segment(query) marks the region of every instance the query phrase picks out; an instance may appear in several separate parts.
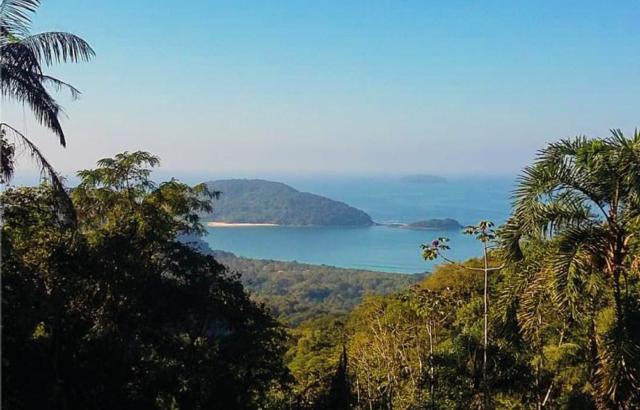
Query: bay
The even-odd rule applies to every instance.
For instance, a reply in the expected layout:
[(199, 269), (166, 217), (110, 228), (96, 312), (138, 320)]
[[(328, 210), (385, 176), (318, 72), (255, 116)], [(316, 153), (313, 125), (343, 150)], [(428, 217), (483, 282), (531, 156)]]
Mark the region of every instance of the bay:
[[(420, 245), (442, 236), (450, 238), (449, 257), (460, 260), (480, 255), (481, 249), (479, 242), (457, 230), (413, 230), (383, 226), (376, 226), (360, 228), (338, 227), (224, 227), (208, 228), (208, 234), (204, 239), (212, 248), (232, 252), (243, 257), (290, 261), (401, 273), (417, 273), (431, 270), (436, 262), (425, 262), (420, 255)], [(450, 178), (446, 183), (418, 183), (406, 182), (398, 178), (290, 178), (281, 180), (299, 190), (318, 194), (342, 201), (365, 211), (378, 223), (406, 223), (433, 218), (454, 218), (464, 225), (476, 223), (480, 220), (489, 219), (498, 224), (502, 224), (509, 215), (510, 197), (514, 182), (513, 178), (485, 177)]]

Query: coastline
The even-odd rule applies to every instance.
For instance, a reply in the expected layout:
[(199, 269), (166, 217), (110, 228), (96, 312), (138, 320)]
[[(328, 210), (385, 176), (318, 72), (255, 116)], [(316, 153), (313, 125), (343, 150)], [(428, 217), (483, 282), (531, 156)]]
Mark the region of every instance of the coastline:
[(233, 223), (221, 222), (211, 221), (206, 223), (208, 227), (273, 227), (280, 226), (279, 224), (269, 223)]

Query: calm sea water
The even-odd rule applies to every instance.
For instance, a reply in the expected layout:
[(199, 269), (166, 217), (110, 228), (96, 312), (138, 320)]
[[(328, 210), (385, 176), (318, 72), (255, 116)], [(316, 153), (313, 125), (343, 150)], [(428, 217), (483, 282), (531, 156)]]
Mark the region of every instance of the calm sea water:
[[(212, 248), (228, 251), (245, 257), (291, 261), (403, 273), (416, 273), (430, 270), (434, 264), (423, 261), (420, 256), (420, 245), (440, 236), (449, 236), (451, 249), (448, 254), (451, 258), (464, 259), (479, 255), (481, 251), (479, 243), (457, 231), (411, 230), (379, 226), (366, 228), (316, 227), (258, 227), (208, 228), (208, 235), (204, 238)], [(462, 224), (471, 224), (483, 219), (489, 219), (499, 224), (508, 217), (513, 178), (452, 178), (445, 183), (425, 184), (404, 182), (397, 179), (341, 179), (335, 178), (282, 180), (297, 189), (322, 195), (344, 202), (368, 212), (376, 222), (412, 222), (423, 219), (448, 217), (456, 219)]]

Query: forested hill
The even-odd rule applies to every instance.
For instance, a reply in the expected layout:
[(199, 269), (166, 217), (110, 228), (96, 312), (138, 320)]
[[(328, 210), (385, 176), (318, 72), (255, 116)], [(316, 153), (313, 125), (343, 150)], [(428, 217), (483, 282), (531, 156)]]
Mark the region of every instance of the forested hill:
[(206, 220), (231, 223), (268, 223), (292, 226), (369, 226), (373, 224), (371, 217), (364, 212), (341, 202), (317, 195), (299, 191), (283, 183), (254, 179), (230, 179), (207, 182), (209, 189), (220, 191), (221, 195), (219, 199), (215, 201), (213, 213), (202, 216)]

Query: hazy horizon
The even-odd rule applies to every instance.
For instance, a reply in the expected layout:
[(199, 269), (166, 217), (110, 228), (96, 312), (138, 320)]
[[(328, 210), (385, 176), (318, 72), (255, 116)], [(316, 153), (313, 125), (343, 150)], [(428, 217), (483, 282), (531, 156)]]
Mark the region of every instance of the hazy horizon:
[[(265, 172), (261, 174), (244, 171), (223, 171), (219, 172), (209, 171), (164, 170), (162, 164), (153, 171), (151, 178), (157, 182), (175, 178), (185, 183), (191, 184), (226, 179), (255, 179), (286, 183), (296, 188), (296, 183), (302, 183), (312, 181), (320, 182), (325, 181), (334, 182), (357, 181), (387, 181), (399, 180), (405, 176), (425, 175), (442, 177), (446, 179), (445, 183), (463, 180), (472, 180), (476, 179), (485, 181), (496, 180), (510, 180), (515, 181), (520, 173), (504, 173), (500, 174), (480, 173), (438, 174), (429, 172), (399, 173), (331, 173), (327, 172), (323, 173), (318, 172), (312, 173), (283, 173)], [(9, 185), (19, 186), (26, 185), (38, 185), (42, 178), (41, 174), (35, 170), (24, 170), (16, 175)], [(80, 181), (75, 172), (61, 174), (68, 186), (73, 187)], [(423, 183), (411, 183), (418, 188)], [(424, 183), (428, 186), (432, 183)]]
[[(122, 4), (68, 0), (45, 1), (35, 18), (33, 31), (62, 30), (79, 34), (93, 46), (98, 56), (90, 63), (49, 68), (51, 73), (78, 87), (83, 93), (79, 101), (60, 96), (69, 118), (62, 121), (69, 141), (66, 150), (58, 145), (56, 138), (33, 121), (29, 110), (3, 101), (3, 119), (28, 133), (63, 176), (94, 165), (97, 160), (125, 150), (146, 150), (162, 158), (162, 173), (266, 177), (281, 175), (403, 175), (410, 174), (515, 176), (546, 143), (575, 135), (606, 136), (609, 128), (621, 128), (629, 135), (638, 124), (640, 85), (639, 32), (640, 2), (618, 2), (615, 7), (591, 0), (571, 5), (553, 2), (483, 3), (381, 2), (274, 4), (195, 1), (182, 8), (173, 2), (142, 0)], [(30, 177), (36, 167), (22, 157), (15, 181)]]

